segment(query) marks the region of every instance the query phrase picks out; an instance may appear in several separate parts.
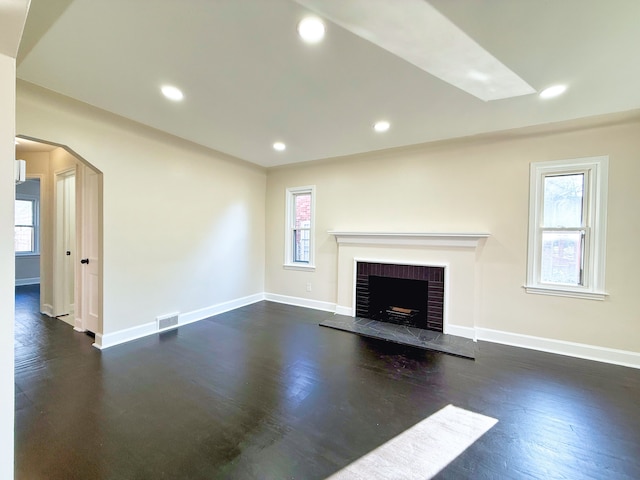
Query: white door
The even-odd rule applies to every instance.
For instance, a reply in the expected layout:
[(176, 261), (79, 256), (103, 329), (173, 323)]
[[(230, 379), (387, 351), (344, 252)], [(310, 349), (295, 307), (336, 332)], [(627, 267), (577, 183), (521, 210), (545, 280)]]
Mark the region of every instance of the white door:
[(76, 256), (76, 212), (75, 169), (56, 174), (55, 211), (54, 271), (54, 283), (53, 288), (54, 296), (53, 315), (59, 317), (73, 325), (74, 305), (75, 262)]
[(83, 167), (84, 173), (82, 189), (81, 235), (79, 296), (81, 325), (76, 324), (76, 329), (89, 331), (93, 333), (102, 333), (101, 320), (101, 290), (100, 271), (101, 267), (100, 248), (100, 191), (99, 174), (88, 167)]

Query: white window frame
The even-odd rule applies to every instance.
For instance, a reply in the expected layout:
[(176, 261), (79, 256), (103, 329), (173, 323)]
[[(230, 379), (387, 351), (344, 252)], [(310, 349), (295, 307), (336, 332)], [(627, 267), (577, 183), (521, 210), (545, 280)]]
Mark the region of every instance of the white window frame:
[[(39, 220), (40, 216), (39, 203), (39, 198), (34, 195), (16, 193), (15, 200), (27, 201), (31, 201), (33, 205), (33, 211), (34, 247), (34, 251), (24, 252), (15, 252), (15, 256), (35, 256), (40, 255), (40, 229)], [(14, 220), (14, 226), (17, 226)]]
[[(607, 210), (608, 160), (607, 156), (532, 163), (530, 167), (530, 190), (527, 280), (525, 287), (527, 293), (552, 295), (599, 300), (604, 300), (607, 295), (605, 291), (605, 269)], [(583, 173), (585, 177), (583, 197), (584, 205), (584, 223), (582, 227), (584, 238), (582, 273), (582, 284), (576, 286), (545, 283), (541, 281), (543, 204), (544, 177)]]
[[(285, 257), (284, 268), (296, 270), (315, 270), (315, 185), (309, 186), (286, 188), (286, 210), (285, 233)], [(310, 216), (311, 218), (309, 245), (309, 262), (300, 262), (294, 261), (294, 251), (293, 247), (294, 239), (295, 215), (295, 196), (301, 194), (311, 194)]]

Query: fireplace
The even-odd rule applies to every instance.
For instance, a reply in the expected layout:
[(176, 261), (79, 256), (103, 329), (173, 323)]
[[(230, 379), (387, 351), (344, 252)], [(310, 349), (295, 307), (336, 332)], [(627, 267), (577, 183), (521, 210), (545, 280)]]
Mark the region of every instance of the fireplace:
[(443, 328), (444, 278), (444, 267), (417, 265), (408, 265), (362, 262), (357, 262), (356, 285), (356, 316), (403, 325), (442, 332)]

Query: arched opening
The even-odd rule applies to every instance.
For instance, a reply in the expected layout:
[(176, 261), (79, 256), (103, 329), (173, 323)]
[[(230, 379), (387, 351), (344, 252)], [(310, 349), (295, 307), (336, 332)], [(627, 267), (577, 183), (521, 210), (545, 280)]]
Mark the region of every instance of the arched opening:
[[(16, 139), (16, 159), (26, 160), (26, 183), (33, 191), (36, 180), (39, 187), (37, 202), (33, 204), (38, 215), (34, 220), (34, 229), (29, 231), (29, 225), (16, 226), (16, 294), (28, 293), (32, 301), (35, 295), (39, 296), (39, 313), (59, 319), (71, 325), (76, 331), (87, 332), (93, 335), (102, 334), (102, 173), (96, 168), (67, 146), (20, 135)], [(33, 245), (26, 245), (29, 233), (33, 238)], [(25, 203), (20, 205), (27, 212), (29, 206)], [(22, 243), (19, 243), (18, 233), (22, 233)]]

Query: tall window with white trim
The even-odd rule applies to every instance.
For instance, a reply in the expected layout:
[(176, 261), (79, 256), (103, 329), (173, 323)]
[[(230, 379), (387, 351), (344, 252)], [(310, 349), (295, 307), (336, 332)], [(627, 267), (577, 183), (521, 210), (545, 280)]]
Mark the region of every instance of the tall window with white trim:
[(526, 292), (599, 299), (605, 298), (604, 283), (608, 157), (593, 157), (571, 160), (531, 163), (530, 178), (529, 247)]
[(285, 246), (285, 267), (308, 268), (314, 268), (314, 253), (313, 244), (315, 192), (315, 186), (300, 187), (288, 188), (286, 192), (286, 204), (287, 214)]
[(39, 203), (37, 198), (29, 195), (17, 194), (15, 202), (15, 234), (14, 238), (15, 252), (18, 255), (39, 254)]

